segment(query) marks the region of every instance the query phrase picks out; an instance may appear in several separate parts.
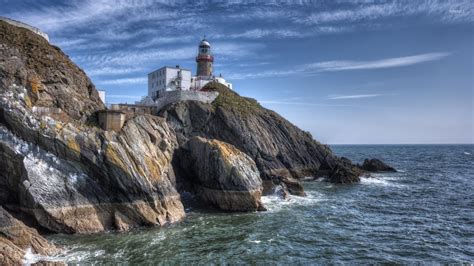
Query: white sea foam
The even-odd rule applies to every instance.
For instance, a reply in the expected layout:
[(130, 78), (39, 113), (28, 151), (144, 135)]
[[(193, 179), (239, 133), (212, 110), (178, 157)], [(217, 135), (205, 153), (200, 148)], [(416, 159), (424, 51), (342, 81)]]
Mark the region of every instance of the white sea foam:
[(265, 196), (262, 196), (262, 204), (266, 207), (268, 212), (275, 212), (280, 211), (287, 208), (295, 206), (306, 206), (313, 205), (320, 201), (324, 200), (323, 195), (317, 192), (313, 191), (308, 191), (310, 192), (306, 192), (307, 196), (303, 197), (291, 195), (286, 199), (283, 199), (277, 194)]
[(57, 258), (58, 257), (50, 256), (46, 256), (38, 254), (34, 254), (32, 251), (31, 247), (30, 247), (27, 249), (22, 261), (23, 265), (31, 265), (40, 261), (46, 261), (55, 262), (62, 261)]
[(363, 185), (374, 185), (378, 186), (397, 187), (404, 187), (405, 185), (397, 183), (397, 179), (395, 177), (380, 175), (374, 175), (371, 177), (361, 177), (361, 179), (360, 183)]
[(472, 154), (468, 152), (464, 152), (465, 155), (470, 155)]

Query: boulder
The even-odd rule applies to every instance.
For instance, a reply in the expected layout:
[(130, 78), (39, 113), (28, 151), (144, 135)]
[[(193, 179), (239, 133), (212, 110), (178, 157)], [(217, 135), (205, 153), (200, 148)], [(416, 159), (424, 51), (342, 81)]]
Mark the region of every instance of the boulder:
[(39, 235), (36, 230), (27, 226), (15, 218), (2, 207), (0, 205), (0, 265), (21, 265), (27, 250), (31, 250), (32, 253), (47, 256), (53, 255), (59, 251), (54, 245), (49, 243), (46, 239)]
[(360, 169), (370, 172), (396, 172), (396, 169), (386, 164), (380, 160), (378, 159), (365, 159), (362, 165), (363, 166), (359, 166)]
[(259, 172), (254, 161), (249, 156), (242, 152), (232, 145), (218, 140), (210, 140), (199, 137), (194, 137), (184, 144), (179, 153), (179, 170), (180, 176), (188, 182), (196, 195), (205, 203), (226, 211), (248, 211), (265, 210), (261, 201), (261, 197), (263, 188)]

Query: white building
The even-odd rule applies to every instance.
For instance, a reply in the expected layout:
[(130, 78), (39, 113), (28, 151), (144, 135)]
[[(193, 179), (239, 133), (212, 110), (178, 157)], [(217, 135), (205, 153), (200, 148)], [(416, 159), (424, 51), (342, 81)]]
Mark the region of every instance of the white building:
[(211, 48), (210, 43), (204, 39), (199, 44), (198, 54), (196, 58), (197, 68), (197, 75), (192, 77), (191, 75), (191, 71), (187, 69), (183, 69), (178, 66), (174, 67), (163, 67), (148, 74), (148, 96), (153, 100), (164, 97), (166, 97), (166, 92), (179, 90), (184, 91), (190, 90), (193, 91), (200, 91), (208, 82), (217, 82), (223, 84), (232, 90), (232, 84), (228, 82), (221, 76), (217, 77), (213, 75), (213, 66), (214, 58), (211, 52)]
[(183, 69), (178, 66), (174, 67), (169, 67), (165, 66), (148, 74), (148, 96), (154, 99), (161, 97), (165, 91), (182, 90), (190, 90), (191, 86), (191, 71), (187, 69)]
[(104, 104), (106, 103), (106, 91), (102, 90), (98, 90), (99, 97)]

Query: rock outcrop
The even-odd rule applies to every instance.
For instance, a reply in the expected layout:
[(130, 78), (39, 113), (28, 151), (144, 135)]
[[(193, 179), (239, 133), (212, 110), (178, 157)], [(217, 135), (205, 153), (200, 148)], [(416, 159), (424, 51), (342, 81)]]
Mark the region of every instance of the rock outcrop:
[(28, 249), (34, 254), (39, 254), (45, 256), (49, 256), (58, 252), (58, 250), (54, 245), (49, 243), (46, 239), (39, 235), (36, 230), (27, 226), (7, 212), (4, 208), (0, 206), (0, 265), (19, 265), (23, 264), (23, 260)]
[(104, 108), (94, 87), (83, 71), (68, 59), (61, 51), (36, 34), (0, 21), (0, 170), (0, 200), (10, 209), (26, 214), (39, 226), (52, 232), (75, 233), (88, 233), (106, 230), (122, 230), (145, 225), (163, 225), (181, 220), (184, 216), (184, 209), (174, 184), (175, 177), (171, 161), (178, 142), (173, 132), (162, 118), (144, 115), (129, 120), (120, 132), (106, 132), (95, 126), (95, 112)]
[(247, 155), (231, 145), (217, 140), (209, 140), (199, 137), (194, 137), (184, 144), (181, 149), (177, 153), (180, 170), (177, 171), (183, 180), (180, 182), (187, 182), (196, 195), (202, 199), (207, 204), (212, 205), (226, 211), (246, 211), (265, 210), (261, 202), (261, 198), (263, 187), (259, 172), (253, 160)]
[(396, 172), (396, 169), (386, 164), (385, 163), (378, 159), (365, 159), (362, 165), (357, 167), (363, 170), (370, 172)]
[(342, 160), (334, 155), (329, 147), (314, 140), (310, 134), (301, 130), (274, 112), (261, 107), (255, 100), (240, 96), (223, 85), (216, 83), (209, 83), (205, 89), (219, 91), (219, 96), (211, 105), (193, 101), (181, 102), (169, 106), (162, 110), (160, 115), (166, 118), (177, 134), (178, 142), (182, 144), (195, 135), (210, 139), (215, 139), (229, 143), (233, 145), (248, 155), (255, 161), (267, 192), (271, 190), (275, 184), (284, 183), (292, 194), (304, 195), (303, 189), (297, 180), (306, 177), (329, 177), (329, 181), (339, 183), (357, 182), (359, 178), (359, 173), (346, 166)]
[(84, 122), (96, 111), (104, 108), (97, 91), (82, 69), (76, 65), (57, 47), (51, 45), (42, 37), (26, 29), (14, 26), (0, 20), (0, 62), (1, 66), (0, 77), (2, 87), (10, 87), (12, 83), (27, 88), (27, 92), (23, 96), (28, 106), (59, 108), (70, 118)]
[[(218, 91), (220, 96), (211, 104), (190, 101), (180, 102), (166, 107), (159, 116), (139, 115), (128, 119), (120, 132), (104, 131), (97, 126), (96, 113), (105, 108), (89, 78), (61, 50), (34, 33), (0, 21), (0, 204), (20, 217), (27, 217), (35, 227), (53, 232), (70, 233), (87, 233), (115, 230), (125, 231), (138, 226), (164, 225), (181, 220), (185, 215), (178, 189), (187, 185), (206, 203), (227, 211), (251, 211), (264, 209), (260, 199), (262, 193), (269, 193), (278, 188), (282, 195), (292, 194), (304, 196), (304, 192), (299, 180), (308, 177), (316, 178), (325, 177), (331, 182), (346, 183), (358, 181), (362, 172), (347, 159), (335, 157), (329, 147), (314, 140), (310, 134), (301, 130), (274, 112), (261, 107), (255, 100), (242, 97), (220, 84), (210, 83), (205, 89)], [(16, 261), (24, 253), (22, 245), (5, 236), (1, 241), (12, 261)]]

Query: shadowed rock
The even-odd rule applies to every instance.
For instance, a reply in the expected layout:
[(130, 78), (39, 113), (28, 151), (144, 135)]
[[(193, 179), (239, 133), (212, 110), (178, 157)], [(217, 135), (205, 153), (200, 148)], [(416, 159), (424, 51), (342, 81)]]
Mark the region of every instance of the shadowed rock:
[(359, 168), (361, 168), (363, 170), (371, 172), (396, 172), (396, 169), (386, 164), (380, 160), (378, 159), (365, 159), (361, 167), (360, 165)]
[(301, 130), (276, 113), (261, 106), (253, 99), (242, 97), (221, 84), (215, 83), (209, 83), (205, 89), (219, 91), (219, 96), (211, 105), (193, 101), (181, 102), (168, 106), (160, 113), (175, 130), (180, 144), (184, 143), (193, 136), (200, 136), (210, 139), (217, 139), (231, 144), (251, 157), (255, 162), (263, 180), (266, 193), (270, 192), (276, 185), (284, 183), (292, 194), (303, 195), (303, 189), (297, 180), (307, 177), (327, 177), (330, 182), (341, 183), (358, 182), (360, 173), (349, 167), (345, 167), (343, 161), (332, 153), (331, 149), (327, 146), (315, 141), (309, 133)]
[(199, 198), (208, 204), (215, 206), (223, 210), (230, 211), (246, 211), (265, 210), (261, 202), (262, 184), (259, 173), (254, 161), (250, 157), (231, 145), (217, 140), (209, 140), (199, 137), (194, 137), (184, 144), (179, 153), (180, 171), (180, 176), (190, 183), (192, 188)]
[(0, 205), (0, 265), (21, 265), (27, 249), (31, 249), (31, 252), (35, 254), (48, 255), (52, 255), (59, 251), (56, 247), (48, 242), (47, 240), (40, 236), (36, 230), (27, 226), (20, 221), (16, 219), (11, 215), (2, 207)]

